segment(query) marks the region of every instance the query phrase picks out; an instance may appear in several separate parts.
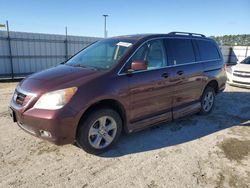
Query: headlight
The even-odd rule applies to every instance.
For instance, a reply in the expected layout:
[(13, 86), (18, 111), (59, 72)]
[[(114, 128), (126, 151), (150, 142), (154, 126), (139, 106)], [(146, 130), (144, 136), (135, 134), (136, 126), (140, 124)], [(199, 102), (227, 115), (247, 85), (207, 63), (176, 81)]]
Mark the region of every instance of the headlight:
[(53, 110), (62, 108), (65, 104), (67, 104), (72, 97), (74, 95), (77, 90), (77, 88), (75, 87), (70, 87), (72, 88), (68, 88), (54, 91), (46, 93), (45, 94), (41, 96), (34, 106), (34, 108), (41, 109), (48, 109)]

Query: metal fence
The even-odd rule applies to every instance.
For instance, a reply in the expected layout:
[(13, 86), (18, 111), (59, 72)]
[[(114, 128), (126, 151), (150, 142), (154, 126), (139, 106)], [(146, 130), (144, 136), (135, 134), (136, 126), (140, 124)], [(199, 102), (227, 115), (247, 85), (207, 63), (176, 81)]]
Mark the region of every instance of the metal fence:
[(66, 35), (42, 34), (36, 33), (14, 32), (0, 31), (0, 78), (14, 78), (23, 77), (35, 72), (52, 67), (66, 60), (73, 55), (83, 48), (92, 43), (102, 38), (92, 37), (70, 36)]
[[(44, 34), (35, 33), (17, 32), (12, 32), (0, 31), (0, 79), (7, 78), (15, 78), (24, 77), (32, 73), (52, 67), (66, 60), (77, 52), (91, 43), (101, 39), (96, 37), (68, 36), (66, 31), (66, 35)], [(236, 46), (232, 47), (228, 46), (220, 46), (221, 50), (224, 57), (225, 62), (230, 63), (236, 63), (240, 61), (246, 57), (250, 55), (250, 47), (244, 46)]]
[(224, 57), (224, 61), (227, 63), (232, 64), (238, 63), (247, 57), (250, 56), (250, 47), (248, 46), (221, 46), (221, 50)]

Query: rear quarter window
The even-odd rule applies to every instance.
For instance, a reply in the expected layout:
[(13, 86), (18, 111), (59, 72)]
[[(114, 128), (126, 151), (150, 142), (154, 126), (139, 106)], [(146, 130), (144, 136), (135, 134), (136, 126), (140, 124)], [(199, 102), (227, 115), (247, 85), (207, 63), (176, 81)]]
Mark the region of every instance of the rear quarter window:
[(216, 46), (213, 42), (209, 41), (201, 40), (196, 40), (197, 45), (199, 50), (201, 60), (203, 61), (216, 59), (220, 59), (220, 56)]

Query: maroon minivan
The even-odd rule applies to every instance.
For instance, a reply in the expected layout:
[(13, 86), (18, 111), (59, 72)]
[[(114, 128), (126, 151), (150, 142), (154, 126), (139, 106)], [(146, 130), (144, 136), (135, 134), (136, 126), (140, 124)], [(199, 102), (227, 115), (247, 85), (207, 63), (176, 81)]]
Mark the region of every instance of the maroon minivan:
[(95, 154), (108, 150), (117, 140), (123, 129), (127, 134), (159, 123), (173, 120), (194, 113), (208, 114), (212, 109), (215, 102), (215, 95), (224, 89), (226, 80), (223, 57), (216, 43), (211, 39), (200, 34), (177, 32), (166, 34), (150, 34), (121, 36), (101, 40), (87, 47), (64, 63), (53, 68), (30, 75), (17, 86), (10, 104), (11, 113), (14, 121), (26, 132), (59, 145), (76, 143), (87, 152)]

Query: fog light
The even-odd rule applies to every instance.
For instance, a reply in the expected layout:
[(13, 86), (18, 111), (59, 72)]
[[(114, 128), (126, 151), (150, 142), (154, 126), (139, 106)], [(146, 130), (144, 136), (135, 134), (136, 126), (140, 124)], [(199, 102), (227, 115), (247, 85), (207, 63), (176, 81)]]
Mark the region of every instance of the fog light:
[(44, 137), (51, 137), (51, 136), (50, 132), (42, 130), (39, 131), (41, 136)]

